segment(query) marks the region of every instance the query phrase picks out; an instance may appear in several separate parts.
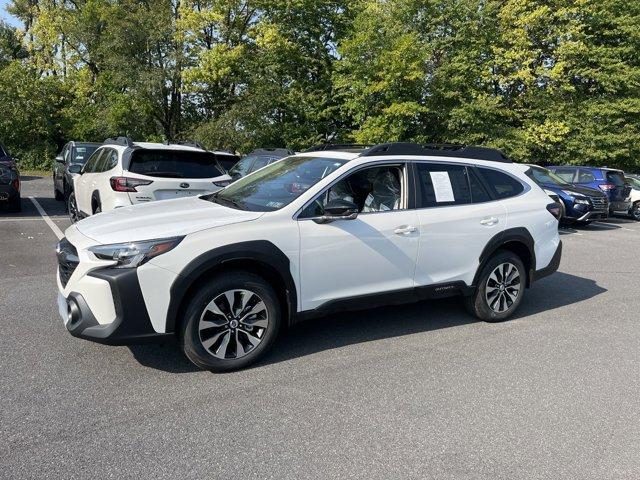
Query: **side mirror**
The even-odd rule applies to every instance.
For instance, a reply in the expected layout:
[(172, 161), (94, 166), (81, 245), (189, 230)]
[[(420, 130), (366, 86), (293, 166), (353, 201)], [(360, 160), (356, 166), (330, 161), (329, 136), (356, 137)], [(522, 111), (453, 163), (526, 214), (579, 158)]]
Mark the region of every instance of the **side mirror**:
[(325, 215), (314, 220), (318, 223), (329, 223), (336, 220), (351, 220), (356, 219), (359, 212), (357, 205), (351, 201), (343, 199), (333, 199), (328, 202), (324, 209)]
[(82, 165), (76, 164), (71, 164), (68, 168), (69, 173), (76, 174), (81, 174), (82, 172)]
[(64, 160), (62, 156), (60, 155), (55, 157), (55, 161), (58, 163), (64, 163)]

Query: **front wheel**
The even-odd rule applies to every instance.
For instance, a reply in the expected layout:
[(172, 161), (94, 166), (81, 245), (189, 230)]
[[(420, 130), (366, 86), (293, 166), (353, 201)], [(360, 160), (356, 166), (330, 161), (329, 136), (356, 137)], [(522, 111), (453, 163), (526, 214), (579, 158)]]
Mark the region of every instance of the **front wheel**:
[(500, 250), (486, 263), (481, 272), (476, 289), (473, 295), (465, 299), (465, 303), (468, 310), (479, 319), (490, 322), (503, 321), (513, 314), (522, 300), (526, 282), (526, 272), (522, 261), (517, 255), (510, 251)]
[(630, 216), (636, 221), (640, 221), (640, 201), (638, 201), (633, 204), (629, 212)]
[(221, 372), (241, 369), (254, 363), (267, 352), (274, 342), (281, 325), (281, 308), (276, 294), (272, 287), (261, 277), (251, 273), (239, 271), (216, 276), (207, 282), (194, 296), (187, 307), (181, 329), (181, 345), (186, 356), (200, 368), (216, 372)]

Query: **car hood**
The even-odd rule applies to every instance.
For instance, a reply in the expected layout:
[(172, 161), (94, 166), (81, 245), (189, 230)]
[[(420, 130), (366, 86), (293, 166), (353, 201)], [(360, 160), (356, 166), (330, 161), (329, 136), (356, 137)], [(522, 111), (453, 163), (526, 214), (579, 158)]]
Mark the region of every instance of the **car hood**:
[(542, 187), (552, 191), (557, 192), (563, 191), (580, 194), (586, 196), (605, 196), (604, 193), (599, 190), (587, 187), (578, 186), (574, 185), (568, 185), (546, 184), (541, 184)]
[(206, 229), (254, 220), (262, 216), (265, 212), (252, 212), (228, 208), (197, 197), (159, 201), (133, 206), (120, 208), (89, 217), (77, 223), (76, 226), (80, 233), (98, 242), (105, 244), (117, 243), (185, 235)]

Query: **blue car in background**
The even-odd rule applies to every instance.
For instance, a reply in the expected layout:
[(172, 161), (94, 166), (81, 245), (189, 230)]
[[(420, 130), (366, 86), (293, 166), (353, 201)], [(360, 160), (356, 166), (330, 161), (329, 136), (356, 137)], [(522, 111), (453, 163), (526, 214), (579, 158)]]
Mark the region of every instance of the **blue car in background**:
[(541, 187), (553, 198), (557, 197), (563, 208), (561, 222), (570, 223), (587, 224), (595, 220), (607, 220), (609, 211), (609, 203), (607, 197), (602, 191), (592, 188), (572, 185), (545, 168), (533, 165), (523, 165), (524, 173)]
[(629, 211), (631, 207), (631, 187), (625, 180), (624, 172), (616, 169), (595, 167), (569, 166), (550, 166), (548, 168), (563, 180), (574, 185), (599, 189), (607, 196), (609, 203), (609, 214), (617, 213), (626, 215)]

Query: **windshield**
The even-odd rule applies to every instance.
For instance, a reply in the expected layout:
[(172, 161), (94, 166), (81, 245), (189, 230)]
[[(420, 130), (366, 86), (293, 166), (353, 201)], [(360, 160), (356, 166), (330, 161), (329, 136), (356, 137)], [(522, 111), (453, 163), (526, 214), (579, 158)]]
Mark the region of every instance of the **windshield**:
[(98, 147), (98, 145), (94, 146), (75, 146), (74, 157), (70, 163), (76, 163), (84, 165), (88, 159)]
[(159, 150), (141, 149), (133, 152), (128, 170), (133, 173), (157, 177), (198, 179), (203, 178), (211, 178), (223, 175), (222, 170), (218, 166), (215, 154), (210, 152), (190, 150), (173, 150), (169, 149)]
[(549, 184), (554, 184), (564, 186), (569, 185), (563, 179), (549, 170), (539, 167), (531, 167), (526, 173), (529, 177), (533, 179), (536, 183)]
[(626, 177), (626, 179), (634, 189), (636, 189), (640, 190), (640, 180), (637, 179), (632, 177)]
[(319, 181), (346, 163), (348, 160), (331, 158), (301, 156), (297, 157), (293, 156), (274, 163), (251, 175), (244, 177), (217, 193), (206, 198), (211, 201), (243, 210), (258, 211), (274, 211), (286, 206)]

